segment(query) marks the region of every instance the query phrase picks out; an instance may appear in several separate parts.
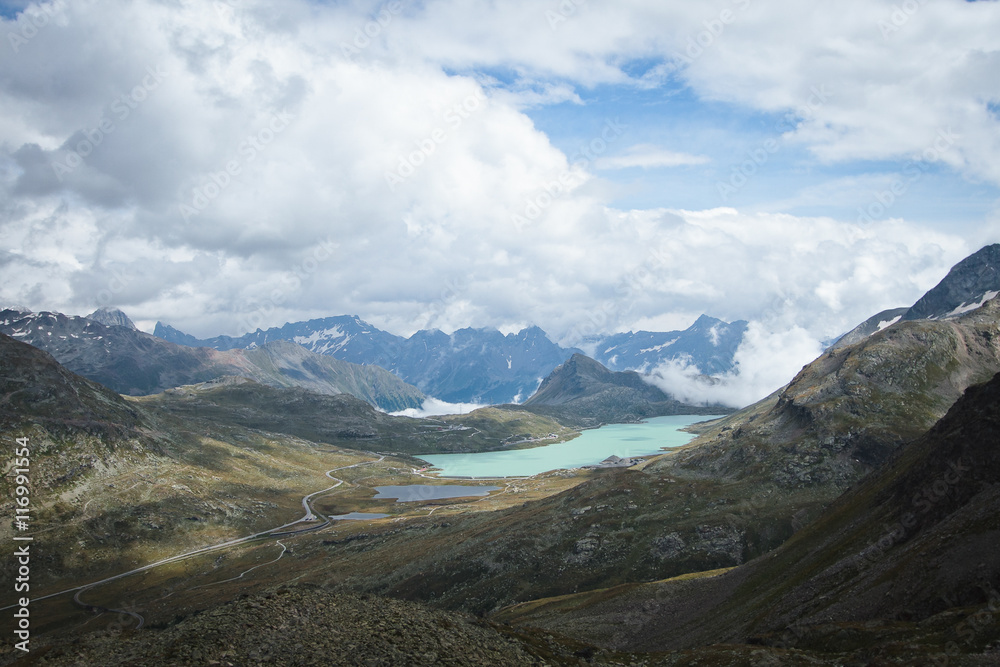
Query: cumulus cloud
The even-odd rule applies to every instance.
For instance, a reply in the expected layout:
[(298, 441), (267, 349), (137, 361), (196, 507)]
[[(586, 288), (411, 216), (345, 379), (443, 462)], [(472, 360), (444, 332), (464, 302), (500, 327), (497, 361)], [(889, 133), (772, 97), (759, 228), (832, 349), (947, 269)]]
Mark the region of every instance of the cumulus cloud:
[(799, 326), (780, 332), (769, 331), (760, 322), (751, 322), (745, 336), (734, 357), (735, 367), (733, 371), (719, 376), (705, 377), (695, 365), (681, 360), (674, 360), (660, 365), (649, 374), (647, 381), (679, 400), (696, 405), (723, 405), (735, 408), (742, 408), (764, 398), (789, 382), (801, 368), (819, 356), (823, 348), (820, 342)]
[(465, 414), (485, 406), (479, 404), (467, 403), (450, 403), (434, 398), (428, 397), (421, 406), (420, 408), (409, 408), (401, 411), (390, 413), (395, 416), (401, 416), (413, 418), (423, 418), (446, 415)]
[[(860, 2), (803, 9), (794, 3), (555, 3), (437, 0), (416, 4), (286, 2), (181, 3), (56, 0), (2, 21), (0, 33), (26, 36), (0, 60), (0, 300), (83, 315), (102, 305), (120, 306), (147, 330), (159, 318), (199, 336), (230, 333), (348, 312), (401, 335), (420, 328), (538, 324), (566, 343), (591, 333), (689, 323), (703, 312), (727, 319), (757, 319), (772, 332), (802, 327), (817, 340), (840, 333), (880, 309), (910, 303), (976, 246), (949, 231), (898, 220), (868, 227), (838, 220), (719, 209), (622, 211), (608, 206), (615, 189), (600, 177), (600, 167), (694, 165), (704, 159), (659, 139), (616, 154), (582, 158), (560, 151), (524, 110), (547, 104), (584, 105), (579, 92), (605, 86), (647, 89), (678, 81), (704, 99), (718, 99), (747, 110), (794, 114), (786, 136), (827, 162), (919, 156), (940, 129), (952, 127), (956, 138), (940, 162), (966, 175), (996, 183), (996, 132), (988, 101), (997, 99), (993, 41), (1000, 11), (995, 3), (929, 3), (886, 37), (877, 26), (892, 4)], [(822, 104), (801, 111), (823, 84), (830, 90)], [(686, 53), (690, 42), (713, 28), (700, 53)], [(606, 129), (602, 122), (580, 131), (595, 143)]]

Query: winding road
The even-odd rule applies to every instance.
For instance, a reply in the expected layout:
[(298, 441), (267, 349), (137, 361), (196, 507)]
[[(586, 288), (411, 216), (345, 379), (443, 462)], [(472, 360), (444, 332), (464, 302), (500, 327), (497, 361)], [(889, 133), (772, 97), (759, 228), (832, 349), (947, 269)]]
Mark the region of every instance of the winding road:
[[(385, 455), (380, 455), (378, 459), (335, 468), (325, 473), (328, 478), (336, 480), (336, 484), (327, 488), (307, 495), (301, 500), (305, 513), (303, 517), (289, 523), (244, 537), (200, 548), (163, 559), (117, 575), (79, 586), (32, 599), (36, 602), (73, 592), (73, 602), (90, 611), (127, 614), (137, 620), (136, 630), (144, 626), (144, 618), (134, 611), (101, 607), (88, 604), (80, 600), (80, 596), (89, 589), (165, 565), (248, 542), (264, 536), (279, 537), (321, 529), (332, 523), (330, 519), (313, 511), (311, 501), (316, 497), (326, 493), (342, 485), (345, 481), (332, 476), (333, 472), (381, 462), (385, 459)], [(321, 518), (324, 523), (293, 531), (278, 532), (300, 523), (314, 521)], [(11, 609), (18, 605), (9, 605), (0, 609), (0, 611)]]

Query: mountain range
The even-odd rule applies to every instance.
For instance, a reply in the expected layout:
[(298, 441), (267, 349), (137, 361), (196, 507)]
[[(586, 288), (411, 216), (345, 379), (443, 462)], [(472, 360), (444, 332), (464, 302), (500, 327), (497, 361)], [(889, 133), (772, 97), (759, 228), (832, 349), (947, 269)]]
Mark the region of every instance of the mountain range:
[[(104, 309), (85, 318), (46, 313), (0, 310), (0, 331), (51, 353), (64, 367), (125, 395), (157, 394), (177, 386), (204, 383), (232, 376), (279, 388), (298, 388), (322, 394), (349, 394), (387, 412), (421, 407), (426, 397), (420, 390), (377, 365), (361, 365), (312, 352), (299, 343), (278, 338), (245, 348), (221, 349), (177, 345), (137, 330), (122, 311)], [(680, 403), (641, 379), (635, 371), (613, 372), (582, 354), (576, 354), (543, 380), (532, 381), (547, 388), (524, 409), (577, 426), (592, 426), (612, 422), (626, 422), (663, 414), (696, 413), (702, 409)], [(538, 359), (560, 354), (539, 329), (526, 329), (521, 334), (504, 336), (491, 330), (461, 330), (449, 337), (440, 332), (420, 332), (410, 339), (410, 349), (424, 351), (409, 358), (410, 368), (434, 368), (438, 382), (449, 377), (453, 387), (490, 377), (498, 380), (515, 363), (497, 359), (497, 351), (503, 351), (521, 367), (538, 367)], [(507, 395), (518, 387), (510, 380), (498, 387), (499, 395)], [(504, 404), (506, 410), (519, 410), (518, 404)], [(436, 339), (438, 344), (419, 345), (420, 341)], [(494, 365), (481, 366), (492, 358)]]
[(703, 314), (686, 331), (650, 332), (645, 331), (621, 333), (589, 340), (585, 346), (593, 351), (592, 357), (613, 371), (649, 371), (667, 361), (676, 360), (694, 364), (704, 375), (717, 375), (733, 370), (734, 356), (746, 332), (748, 323), (742, 320), (729, 323)]
[[(349, 393), (379, 408), (392, 411), (420, 407), (426, 398), (421, 392), (380, 367), (352, 364), (327, 356), (315, 354), (296, 344), (279, 339), (256, 349), (221, 351), (177, 345), (137, 330), (123, 314), (98, 311), (97, 318), (70, 317), (57, 313), (33, 313), (10, 309), (0, 311), (0, 332), (48, 352), (68, 369), (122, 394), (139, 395), (157, 393), (174, 387), (208, 381), (226, 375), (244, 376), (275, 387), (299, 387), (326, 394)], [(101, 324), (100, 318), (113, 324)]]
[[(423, 330), (405, 338), (384, 332), (354, 316), (339, 316), (288, 324), (235, 337), (195, 338), (158, 321), (153, 334), (176, 344), (221, 350), (252, 349), (276, 340), (293, 341), (316, 353), (354, 363), (383, 366), (428, 395), (448, 402), (489, 404), (518, 403), (530, 397), (549, 373), (581, 349), (563, 347), (553, 342), (543, 330), (535, 326), (505, 335), (494, 329), (463, 328), (448, 335), (438, 330)], [(593, 357), (612, 370), (650, 369), (668, 360), (679, 359), (695, 365), (705, 373), (721, 373), (733, 369), (733, 356), (746, 329), (746, 322), (727, 323), (704, 315), (686, 330), (658, 333), (639, 331), (588, 339), (581, 344), (594, 351)]]

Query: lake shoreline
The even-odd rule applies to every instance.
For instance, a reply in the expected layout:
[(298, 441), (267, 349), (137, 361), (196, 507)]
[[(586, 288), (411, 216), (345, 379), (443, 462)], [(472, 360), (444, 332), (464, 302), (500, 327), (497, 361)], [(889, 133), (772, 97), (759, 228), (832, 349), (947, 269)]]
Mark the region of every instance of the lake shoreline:
[(696, 435), (686, 430), (692, 425), (722, 418), (727, 415), (667, 415), (626, 424), (611, 424), (581, 430), (579, 437), (567, 441), (525, 449), (459, 454), (424, 455), (416, 457), (428, 463), (432, 469), (427, 471), (438, 479), (480, 481), (527, 478), (563, 469), (605, 469), (600, 464), (612, 456), (622, 459), (645, 459), (688, 444)]

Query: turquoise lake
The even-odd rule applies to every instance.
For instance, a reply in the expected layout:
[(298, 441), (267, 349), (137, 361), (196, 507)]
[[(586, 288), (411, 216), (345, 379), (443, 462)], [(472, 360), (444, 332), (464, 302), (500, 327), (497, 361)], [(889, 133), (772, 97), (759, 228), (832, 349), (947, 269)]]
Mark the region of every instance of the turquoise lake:
[(526, 449), (466, 454), (423, 455), (419, 457), (439, 469), (441, 477), (464, 477), (479, 478), (529, 476), (557, 469), (577, 468), (598, 463), (613, 455), (623, 458), (662, 453), (662, 449), (680, 446), (688, 443), (695, 435), (679, 430), (694, 423), (719, 418), (711, 415), (676, 415), (653, 418), (639, 424), (615, 424), (585, 431), (578, 437), (567, 442)]

